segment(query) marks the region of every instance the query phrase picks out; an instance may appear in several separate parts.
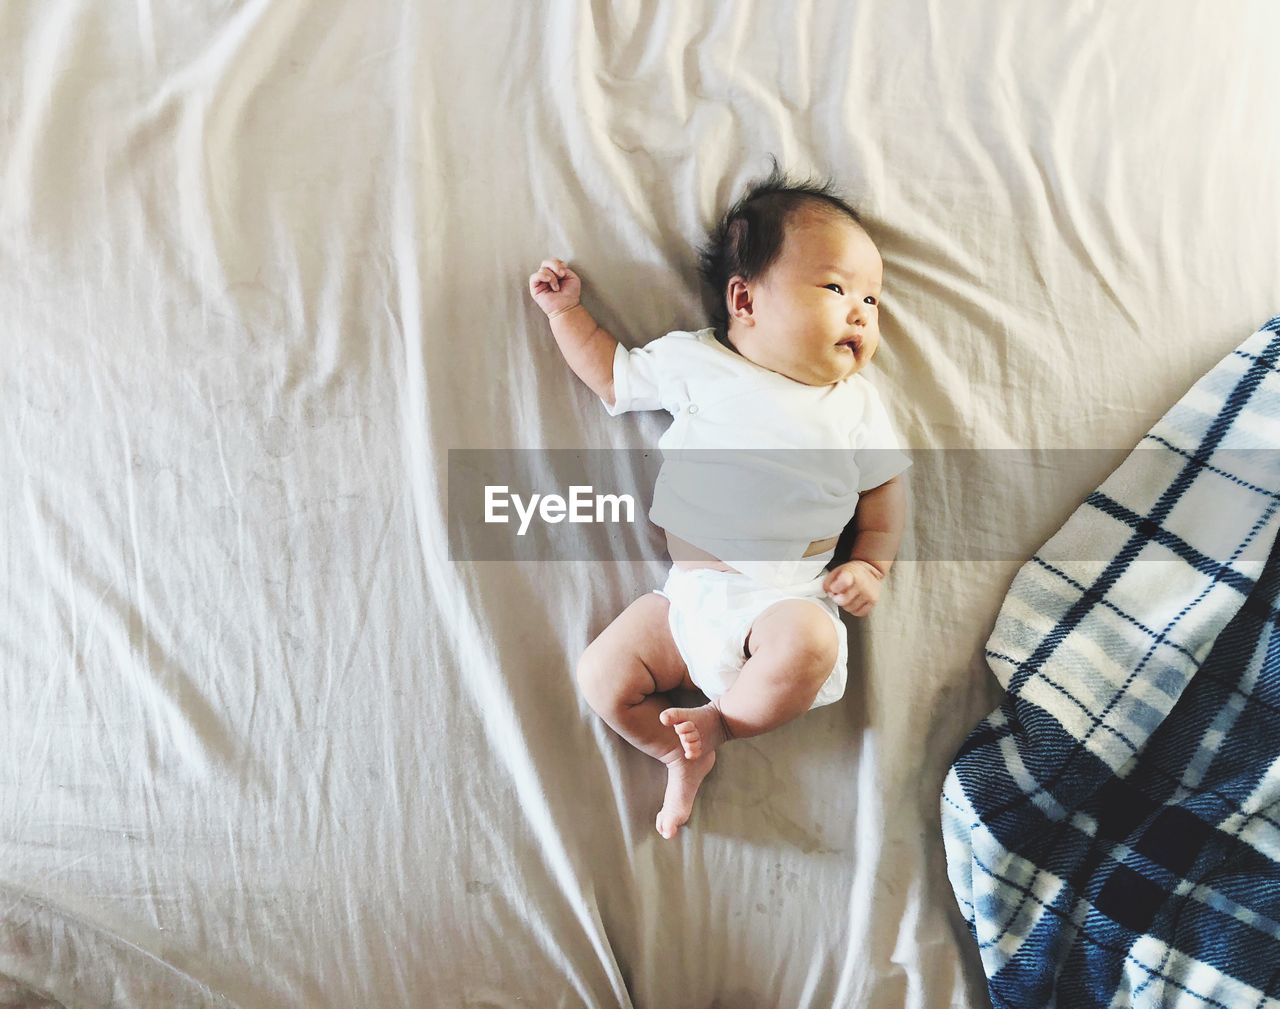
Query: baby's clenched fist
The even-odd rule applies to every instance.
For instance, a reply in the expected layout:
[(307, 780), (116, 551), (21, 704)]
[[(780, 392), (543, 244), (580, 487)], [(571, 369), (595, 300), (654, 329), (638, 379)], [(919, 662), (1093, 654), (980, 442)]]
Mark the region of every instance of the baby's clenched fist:
[(863, 617), (870, 613), (880, 596), (884, 575), (868, 561), (852, 560), (830, 571), (822, 584), (825, 592), (845, 611), (856, 617)]
[(529, 277), (529, 288), (531, 296), (547, 316), (570, 309), (579, 303), (581, 290), (581, 279), (560, 259), (547, 259), (542, 261), (540, 268)]

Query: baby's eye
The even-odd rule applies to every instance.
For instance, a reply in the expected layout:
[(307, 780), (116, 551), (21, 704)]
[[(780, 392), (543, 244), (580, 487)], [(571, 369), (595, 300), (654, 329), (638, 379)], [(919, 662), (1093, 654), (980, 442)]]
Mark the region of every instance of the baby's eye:
[(868, 296), (863, 300), (869, 304), (876, 305), (878, 304), (878, 298), (875, 296)]
[(824, 285), (826, 289), (834, 289), (838, 293), (843, 293), (843, 292), (839, 284), (833, 283)]

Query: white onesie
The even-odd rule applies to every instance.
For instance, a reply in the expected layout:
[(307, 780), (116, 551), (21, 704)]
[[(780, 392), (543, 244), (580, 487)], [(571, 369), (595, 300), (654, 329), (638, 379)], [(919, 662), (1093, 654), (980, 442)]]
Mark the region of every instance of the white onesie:
[(713, 329), (672, 332), (639, 349), (616, 348), (613, 368), (615, 403), (607, 413), (665, 409), (674, 420), (658, 442), (664, 456), (649, 514), (655, 524), (731, 565), (736, 572), (672, 568), (661, 593), (670, 600), (670, 631), (695, 683), (711, 698), (728, 690), (746, 659), (743, 641), (757, 615), (781, 599), (805, 598), (823, 607), (834, 624), (839, 648), (835, 666), (811, 706), (830, 703), (844, 694), (848, 640), (836, 606), (821, 588), (824, 570), (835, 550), (804, 558), (809, 543), (840, 534), (854, 512), (860, 493), (883, 484), (909, 467), (875, 388), (860, 374), (828, 386), (807, 386), (757, 365), (716, 341)]
[(809, 386), (763, 368), (720, 344), (711, 328), (692, 332), (674, 331), (638, 349), (616, 348), (613, 368), (615, 404), (605, 409), (613, 416), (629, 411), (664, 409), (674, 418), (658, 443), (664, 454), (649, 515), (655, 524), (770, 586), (783, 587), (810, 580), (822, 572), (835, 551), (802, 557), (811, 542), (839, 535), (854, 513), (860, 492), (879, 486), (909, 467), (876, 389), (859, 373), (829, 386)]

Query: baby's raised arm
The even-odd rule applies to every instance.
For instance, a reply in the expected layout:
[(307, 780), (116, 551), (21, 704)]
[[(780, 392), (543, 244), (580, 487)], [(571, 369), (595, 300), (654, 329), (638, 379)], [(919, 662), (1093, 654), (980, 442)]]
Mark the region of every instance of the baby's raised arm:
[(566, 362), (584, 383), (609, 406), (614, 406), (613, 362), (618, 342), (598, 324), (580, 302), (581, 279), (560, 259), (546, 259), (529, 279), (530, 294), (547, 316), (555, 339)]

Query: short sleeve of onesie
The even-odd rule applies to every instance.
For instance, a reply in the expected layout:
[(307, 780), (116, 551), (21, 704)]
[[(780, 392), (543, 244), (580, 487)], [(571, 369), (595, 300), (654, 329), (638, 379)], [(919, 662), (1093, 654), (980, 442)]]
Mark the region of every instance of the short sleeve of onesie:
[(902, 451), (886, 410), (877, 391), (868, 382), (866, 386), (868, 397), (864, 425), (859, 437), (855, 457), (859, 469), (858, 492), (862, 493), (878, 487), (906, 470), (911, 464), (909, 457)]
[(678, 381), (680, 375), (679, 360), (682, 348), (673, 334), (667, 334), (642, 347), (629, 349), (617, 344), (613, 361), (614, 405), (603, 404), (610, 417), (632, 411), (643, 411), (664, 409), (674, 414), (682, 408), (680, 401), (685, 395), (683, 382)]

